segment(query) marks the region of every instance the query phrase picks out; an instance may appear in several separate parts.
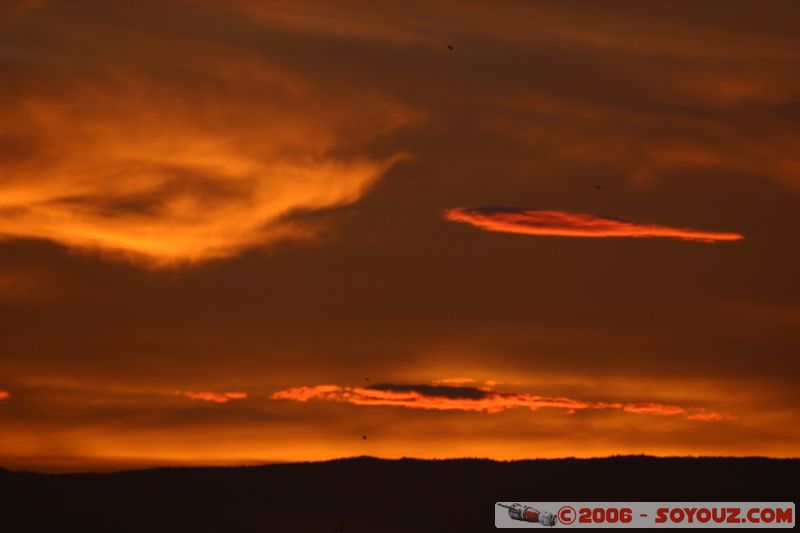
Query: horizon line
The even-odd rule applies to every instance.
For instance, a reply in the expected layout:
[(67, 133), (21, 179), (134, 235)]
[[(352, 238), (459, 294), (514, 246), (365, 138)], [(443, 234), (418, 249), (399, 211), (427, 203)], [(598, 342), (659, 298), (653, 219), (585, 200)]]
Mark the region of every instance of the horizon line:
[(115, 470), (95, 470), (90, 468), (83, 470), (55, 470), (13, 469), (0, 465), (0, 473), (46, 475), (103, 475), (160, 470), (239, 469), (297, 465), (320, 465), (328, 463), (347, 461), (369, 460), (387, 463), (405, 461), (430, 462), (481, 461), (499, 463), (578, 461), (596, 461), (646, 459), (658, 461), (669, 460), (727, 460), (731, 461), (750, 460), (785, 461), (800, 461), (800, 456), (735, 455), (655, 455), (643, 454), (615, 454), (603, 456), (567, 456), (551, 458), (537, 457), (513, 459), (496, 459), (488, 457), (471, 456), (434, 458), (425, 458), (405, 456), (396, 458), (389, 458), (367, 455), (345, 456), (322, 460), (274, 461), (266, 461), (219, 464), (206, 463), (188, 464), (156, 464), (149, 466), (126, 468)]

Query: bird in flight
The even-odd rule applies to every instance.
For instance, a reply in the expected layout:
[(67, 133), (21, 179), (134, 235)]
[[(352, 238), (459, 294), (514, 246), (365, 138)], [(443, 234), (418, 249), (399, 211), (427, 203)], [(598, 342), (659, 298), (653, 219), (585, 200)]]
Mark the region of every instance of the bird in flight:
[(452, 51), (453, 49), (454, 51), (454, 47), (451, 45), (447, 45), (447, 48)]
[(367, 436), (366, 435), (362, 435), (362, 440), (367, 440)]

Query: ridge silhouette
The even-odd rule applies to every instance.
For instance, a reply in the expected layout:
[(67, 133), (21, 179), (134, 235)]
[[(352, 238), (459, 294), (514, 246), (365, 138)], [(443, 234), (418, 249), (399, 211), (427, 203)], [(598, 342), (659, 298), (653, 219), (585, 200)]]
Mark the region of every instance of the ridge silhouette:
[(414, 459), (387, 460), (361, 457), (313, 463), (289, 463), (242, 467), (159, 468), (102, 474), (41, 474), (0, 470), (0, 490), (4, 522), (23, 525), (13, 531), (124, 531), (329, 532), (342, 527), (349, 533), (428, 531), (492, 531), (496, 501), (790, 501), (797, 496), (795, 480), (800, 478), (800, 459), (736, 458), (657, 458), (645, 456), (617, 456), (594, 459), (525, 460), (504, 462), (481, 459), (422, 460)]

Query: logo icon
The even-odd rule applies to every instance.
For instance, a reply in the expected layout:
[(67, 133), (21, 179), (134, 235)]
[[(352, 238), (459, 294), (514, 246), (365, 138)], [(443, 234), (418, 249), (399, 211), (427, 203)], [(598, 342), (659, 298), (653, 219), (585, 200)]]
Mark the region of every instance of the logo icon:
[(552, 513), (546, 511), (542, 512), (537, 509), (516, 503), (509, 505), (497, 502), (498, 506), (508, 509), (509, 517), (514, 520), (537, 523), (550, 527), (554, 526), (559, 519)]

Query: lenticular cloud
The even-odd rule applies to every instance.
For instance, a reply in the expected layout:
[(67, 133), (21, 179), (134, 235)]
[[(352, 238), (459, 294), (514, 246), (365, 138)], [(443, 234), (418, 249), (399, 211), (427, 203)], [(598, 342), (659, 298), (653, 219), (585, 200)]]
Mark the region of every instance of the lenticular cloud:
[(674, 227), (613, 219), (590, 214), (548, 210), (537, 210), (506, 208), (466, 208), (460, 207), (446, 210), (443, 215), (446, 220), (467, 223), (486, 231), (532, 235), (595, 238), (624, 237), (653, 238), (657, 237), (711, 243), (722, 241), (733, 241), (743, 239), (743, 235), (737, 233), (709, 231), (690, 228)]

